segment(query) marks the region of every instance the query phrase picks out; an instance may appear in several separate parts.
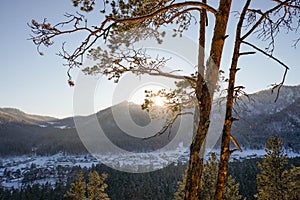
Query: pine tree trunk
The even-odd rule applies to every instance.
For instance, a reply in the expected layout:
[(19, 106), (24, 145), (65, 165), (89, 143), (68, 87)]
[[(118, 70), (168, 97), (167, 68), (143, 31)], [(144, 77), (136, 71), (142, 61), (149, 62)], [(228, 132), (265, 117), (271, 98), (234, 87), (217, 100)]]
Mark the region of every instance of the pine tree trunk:
[(202, 17), (200, 17), (202, 22), (200, 26), (199, 46), (198, 74), (196, 93), (200, 114), (200, 118), (196, 134), (193, 139), (192, 143), (190, 147), (190, 158), (188, 168), (187, 177), (187, 181), (185, 189), (185, 200), (199, 200), (199, 190), (201, 181), (201, 177), (203, 169), (203, 160), (204, 146), (206, 135), (207, 135), (210, 121), (210, 114), (212, 103), (212, 99), (214, 91), (216, 87), (223, 49), (226, 30), (229, 14), (230, 14), (231, 0), (220, 0), (219, 10), (216, 16), (216, 20), (213, 39), (212, 42), (210, 55), (211, 59), (204, 78), (204, 52), (201, 52), (201, 42), (204, 48), (205, 38), (205, 29), (203, 33), (203, 25), (204, 21)]
[(232, 60), (229, 77), (228, 89), (227, 92), (226, 113), (224, 125), (222, 134), (221, 155), (219, 166), (218, 176), (216, 190), (214, 198), (216, 200), (222, 200), (226, 184), (226, 178), (229, 162), (231, 152), (230, 148), (231, 126), (233, 121), (232, 114), (234, 100), (235, 80), (237, 69), (237, 65), (240, 53), (241, 37), (241, 31), (243, 23), (244, 18), (247, 10), (250, 4), (251, 0), (247, 0), (247, 1), (241, 14), (240, 19), (237, 26), (236, 33), (235, 45)]

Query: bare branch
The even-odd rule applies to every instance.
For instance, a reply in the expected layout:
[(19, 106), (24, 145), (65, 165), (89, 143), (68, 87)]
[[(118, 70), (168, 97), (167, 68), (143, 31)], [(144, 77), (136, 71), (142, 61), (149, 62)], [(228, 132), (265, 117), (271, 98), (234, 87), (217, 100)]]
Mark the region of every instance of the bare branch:
[(279, 97), (280, 91), (285, 81), (288, 70), (286, 67), (281, 83), (277, 84), (273, 84), (273, 87), (271, 91), (274, 92), (275, 89), (277, 89), (277, 93), (276, 97), (274, 101), (276, 102), (277, 101)]
[[(295, 5), (290, 5), (292, 4), (285, 3), (279, 0), (271, 0), (277, 3), (282, 4), (287, 7), (294, 8), (295, 9), (299, 9), (300, 11), (300, 3), (296, 1), (294, 1), (295, 3)], [(296, 4), (297, 3), (299, 4)]]
[(289, 70), (289, 67), (277, 58), (272, 55), (267, 53), (263, 50), (248, 42), (244, 41), (241, 42), (251, 47), (260, 52), (268, 57), (272, 59), (281, 65), (288, 70)]
[(194, 83), (197, 81), (193, 78), (188, 76), (177, 75), (173, 74), (160, 71), (155, 72), (157, 73), (146, 73), (153, 76), (161, 76), (169, 78), (184, 80), (188, 80), (190, 82)]
[(269, 10), (263, 13), (259, 20), (256, 22), (248, 32), (244, 34), (245, 35), (241, 37), (241, 40), (243, 40), (247, 38), (250, 34), (254, 32), (254, 31), (261, 23), (269, 14), (275, 11), (281, 7), (283, 5), (289, 1), (290, 0), (287, 0), (285, 1)]
[(256, 52), (243, 52), (238, 54), (240, 55), (238, 56), (251, 55), (256, 54)]
[(292, 45), (295, 49), (296, 48), (298, 43), (300, 42), (300, 38), (299, 38), (295, 40), (294, 39), (294, 44)]
[(277, 84), (274, 84), (273, 88), (272, 89), (272, 93), (276, 88), (277, 90), (277, 95), (275, 99), (275, 103), (278, 100), (281, 87), (282, 87), (285, 81), (287, 73), (289, 69), (289, 67), (277, 58), (276, 58), (270, 54), (267, 53), (261, 49), (250, 43), (245, 41), (243, 41), (241, 42), (255, 49), (268, 57), (272, 59), (284, 67), (285, 69), (283, 77), (281, 83)]
[(242, 149), (236, 140), (232, 135), (230, 135), (230, 139), (239, 151), (242, 152)]
[(184, 113), (178, 113), (174, 116), (173, 116), (171, 120), (169, 120), (166, 124), (159, 132), (154, 135), (143, 139), (143, 140), (147, 140), (152, 138), (157, 137), (163, 134), (168, 130), (170, 131), (168, 132), (170, 132), (173, 125), (176, 120), (179, 116), (188, 115), (188, 114), (193, 115), (193, 113), (191, 112), (186, 112)]

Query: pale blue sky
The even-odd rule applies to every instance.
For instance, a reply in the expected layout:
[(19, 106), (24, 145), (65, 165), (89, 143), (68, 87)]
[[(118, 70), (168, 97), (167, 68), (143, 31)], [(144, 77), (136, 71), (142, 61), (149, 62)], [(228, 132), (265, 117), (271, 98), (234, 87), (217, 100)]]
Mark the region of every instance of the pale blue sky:
[[(45, 16), (50, 21), (56, 22), (63, 19), (63, 14), (67, 11), (74, 13), (76, 11), (69, 0), (30, 0), (24, 1), (18, 0), (1, 1), (0, 14), (0, 24), (1, 28), (0, 42), (1, 46), (0, 51), (0, 107), (15, 107), (29, 113), (55, 116), (60, 117), (72, 116), (73, 110), (73, 92), (74, 88), (70, 88), (67, 84), (66, 67), (62, 66), (63, 62), (59, 57), (55, 55), (60, 49), (61, 40), (56, 41), (56, 45), (49, 49), (45, 49), (45, 56), (39, 56), (33, 43), (28, 40), (30, 31), (26, 23), (33, 19), (42, 20)], [(238, 77), (238, 83), (244, 84), (249, 93), (264, 89), (274, 82), (278, 83), (281, 79), (283, 69), (278, 65), (269, 59), (258, 54), (244, 59), (239, 62), (242, 69)], [(295, 85), (300, 84), (300, 68), (299, 63), (300, 49), (291, 48), (292, 40), (300, 36), (299, 32), (298, 34), (284, 35), (280, 37), (275, 54), (277, 57), (281, 57), (291, 68), (287, 77), (286, 84), (291, 85)], [(226, 43), (225, 48), (227, 52), (222, 63), (224, 70), (230, 63), (231, 57), (232, 41), (234, 37), (230, 36)], [(233, 30), (235, 24), (233, 20), (230, 24), (229, 30)], [(186, 34), (193, 38), (193, 30)], [(100, 105), (99, 108), (108, 106), (108, 101), (106, 105)], [(105, 90), (101, 97), (106, 98)], [(76, 44), (68, 43), (71, 46)], [(234, 3), (239, 2), (235, 0)]]

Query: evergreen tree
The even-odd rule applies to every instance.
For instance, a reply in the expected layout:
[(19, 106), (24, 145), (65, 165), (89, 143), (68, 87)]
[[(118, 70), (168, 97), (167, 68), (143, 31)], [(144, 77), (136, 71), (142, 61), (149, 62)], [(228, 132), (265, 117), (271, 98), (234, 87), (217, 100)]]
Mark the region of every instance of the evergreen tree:
[(289, 183), (288, 183), (290, 199), (300, 199), (300, 167), (291, 166), (293, 167), (288, 171), (289, 179)]
[(297, 199), (297, 193), (300, 193), (300, 182), (295, 178), (300, 175), (299, 169), (293, 166), (291, 170), (286, 169), (288, 162), (288, 157), (284, 152), (282, 140), (276, 136), (268, 139), (265, 149), (266, 151), (266, 155), (262, 162), (263, 163), (257, 163), (258, 167), (261, 172), (256, 176), (258, 193), (255, 195), (256, 199), (261, 200), (288, 200)]
[(183, 176), (183, 180), (182, 181), (178, 181), (178, 188), (176, 192), (174, 194), (174, 200), (183, 200), (185, 195), (184, 191), (185, 189), (187, 174), (187, 169), (186, 169)]
[(57, 181), (53, 190), (53, 196), (52, 194), (53, 199), (61, 199), (64, 195), (66, 192), (66, 188), (64, 184), (60, 179), (58, 182)]
[(64, 197), (68, 200), (111, 200), (105, 192), (105, 189), (109, 186), (105, 183), (104, 182), (107, 177), (107, 174), (102, 174), (101, 176), (95, 171), (90, 172), (88, 176), (89, 180), (88, 187), (86, 182), (84, 179), (82, 171), (80, 171), (77, 176), (78, 176), (77, 180), (73, 183), (72, 182), (70, 190), (66, 193)]
[[(239, 190), (240, 183), (236, 183), (236, 181), (230, 174), (227, 178), (226, 186), (225, 189), (223, 199), (226, 200), (238, 200), (242, 199), (242, 195), (240, 195)], [(245, 197), (244, 200), (246, 199)]]
[(71, 187), (69, 191), (65, 194), (65, 198), (68, 200), (85, 200), (86, 198), (86, 194), (85, 196), (86, 190), (86, 183), (84, 179), (82, 171), (80, 171), (77, 176), (77, 180), (73, 183), (72, 182)]
[(213, 199), (215, 191), (215, 187), (217, 178), (218, 166), (217, 157), (215, 153), (212, 153), (208, 159), (209, 160), (205, 163), (203, 172), (202, 177), (200, 190), (199, 199), (205, 199), (209, 200)]
[(104, 174), (104, 172), (101, 176), (95, 171), (93, 171), (89, 173), (89, 177), (88, 192), (88, 200), (108, 200), (110, 199), (108, 196), (105, 192), (105, 189), (109, 186), (105, 183), (104, 182), (107, 177), (107, 174)]
[[(204, 168), (202, 176), (201, 185), (200, 189), (199, 190), (199, 199), (211, 200), (214, 199), (215, 189), (217, 180), (218, 172), (218, 161), (217, 157), (215, 153), (212, 153), (208, 159), (208, 161), (204, 164)], [(231, 176), (227, 176), (227, 182), (223, 198), (225, 200), (238, 200), (242, 199), (242, 197), (239, 193), (239, 183), (235, 183), (235, 179)], [(178, 182), (178, 190), (175, 192), (174, 197), (175, 200), (183, 200), (184, 198), (184, 192), (186, 181), (186, 171), (183, 178), (183, 181)]]

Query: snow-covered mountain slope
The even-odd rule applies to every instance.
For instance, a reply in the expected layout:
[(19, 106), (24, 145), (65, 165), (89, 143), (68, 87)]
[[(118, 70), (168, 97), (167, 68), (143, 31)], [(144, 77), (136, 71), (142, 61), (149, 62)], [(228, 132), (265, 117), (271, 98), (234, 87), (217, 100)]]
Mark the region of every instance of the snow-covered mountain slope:
[(15, 123), (32, 124), (36, 124), (53, 120), (57, 120), (56, 118), (45, 116), (41, 116), (28, 114), (23, 112), (23, 111), (13, 108), (0, 108), (0, 124), (11, 123)]
[[(235, 107), (236, 115), (234, 116), (240, 120), (233, 123), (232, 133), (239, 143), (246, 148), (251, 149), (263, 149), (267, 138), (273, 135), (278, 135), (283, 138), (285, 147), (294, 151), (300, 151), (300, 86), (283, 86), (278, 101), (274, 102), (277, 94), (267, 90), (262, 91), (249, 95), (249, 99), (245, 96)], [(86, 149), (82, 143), (75, 127), (74, 118), (57, 119), (30, 115), (15, 109), (0, 109), (0, 121), (6, 121), (0, 125), (0, 155), (7, 155), (9, 154), (18, 155), (31, 153), (32, 148), (36, 149), (39, 154), (54, 154), (62, 151), (70, 153), (85, 153)], [(105, 137), (120, 148), (135, 152), (145, 152), (160, 148), (171, 142), (178, 128), (178, 124), (173, 125), (173, 132), (169, 135), (168, 133), (148, 140), (144, 140), (135, 136), (145, 136), (146, 132), (150, 136), (158, 132), (160, 123), (158, 121), (152, 132), (145, 128), (151, 120), (148, 113), (140, 109), (141, 106), (126, 102), (122, 103), (98, 112), (94, 115), (75, 117), (75, 121), (84, 126), (85, 133), (95, 132), (99, 126), (94, 126), (95, 123), (99, 124), (105, 133)], [(117, 123), (113, 112), (117, 112), (118, 118), (130, 132), (125, 131), (120, 128)], [(129, 127), (132, 121), (137, 125), (144, 131), (135, 131)], [(222, 119), (218, 110), (214, 110), (215, 114), (211, 120), (214, 121)], [(99, 145), (106, 145), (104, 141), (100, 139)], [(186, 133), (191, 135), (191, 131)]]
[(240, 120), (234, 123), (233, 129), (233, 133), (240, 142), (241, 144), (250, 148), (263, 148), (267, 138), (273, 135), (277, 135), (284, 140), (284, 144), (287, 148), (291, 148), (297, 151), (300, 151), (300, 86), (284, 86), (280, 91), (278, 100), (275, 102), (277, 93), (270, 90), (263, 91), (249, 95), (249, 99), (243, 97), (241, 102), (240, 100), (234, 109), (238, 112), (234, 115)]

